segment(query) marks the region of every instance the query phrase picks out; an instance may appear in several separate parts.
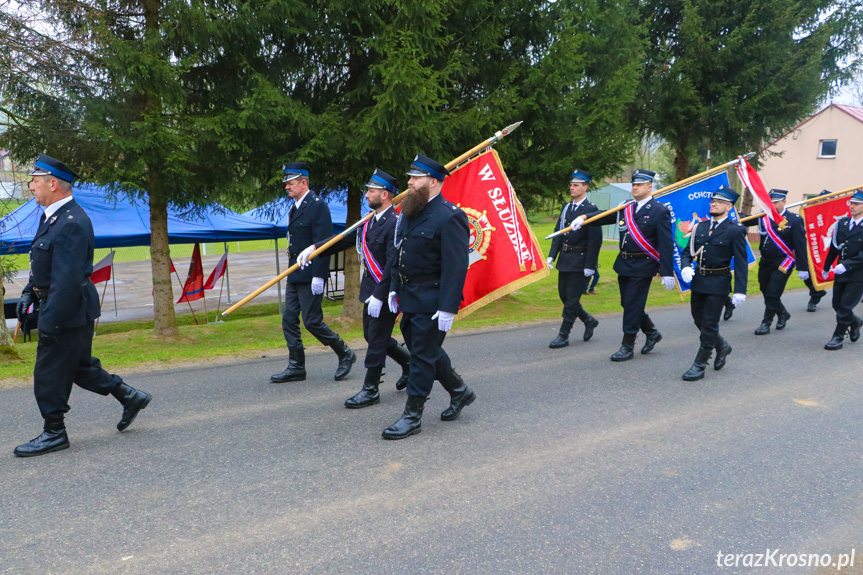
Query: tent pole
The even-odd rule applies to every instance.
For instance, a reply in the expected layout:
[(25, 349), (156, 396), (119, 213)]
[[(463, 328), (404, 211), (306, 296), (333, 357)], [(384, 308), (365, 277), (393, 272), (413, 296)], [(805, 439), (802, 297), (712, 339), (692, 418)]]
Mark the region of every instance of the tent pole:
[[(111, 276), (113, 296), (114, 301), (115, 313), (115, 318), (119, 317), (118, 316), (118, 311), (116, 294), (115, 271), (115, 264), (112, 257), (112, 270)], [(114, 251), (112, 248), (112, 254)]]
[[(230, 286), (229, 273), (229, 269), (227, 265), (227, 259), (226, 264), (225, 274), (227, 285), (227, 291), (228, 289), (227, 298), (227, 303), (229, 304), (231, 303), (230, 294)], [(227, 242), (224, 242), (224, 249), (226, 255), (228, 253)], [(221, 300), (221, 295), (220, 298)]]

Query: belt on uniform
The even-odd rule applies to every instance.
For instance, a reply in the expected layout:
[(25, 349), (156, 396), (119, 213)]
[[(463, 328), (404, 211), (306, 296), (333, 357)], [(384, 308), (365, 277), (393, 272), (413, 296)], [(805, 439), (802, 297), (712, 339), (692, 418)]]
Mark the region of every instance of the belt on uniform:
[(33, 288), (33, 293), (41, 300), (45, 300), (47, 297), (49, 293), (49, 288)]
[(572, 252), (585, 254), (587, 250), (587, 246), (579, 246), (575, 245), (563, 244), (562, 251), (567, 252)]
[(730, 266), (719, 268), (704, 268), (699, 266), (697, 269), (697, 274), (704, 276), (717, 276), (726, 275), (730, 274), (731, 270)]
[(406, 276), (402, 274), (399, 274), (399, 277), (402, 284), (407, 285), (417, 284), (424, 283), (435, 282), (440, 280), (440, 274), (423, 274), (410, 276)]
[(623, 259), (650, 259), (650, 255), (645, 252), (631, 252), (621, 251), (620, 254)]

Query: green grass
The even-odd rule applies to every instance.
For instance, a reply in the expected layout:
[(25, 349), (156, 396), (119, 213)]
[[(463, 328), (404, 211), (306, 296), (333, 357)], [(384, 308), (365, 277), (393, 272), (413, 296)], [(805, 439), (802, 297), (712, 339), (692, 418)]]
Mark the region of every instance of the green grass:
[[(94, 342), (94, 353), (110, 369), (116, 371), (131, 371), (199, 363), (217, 358), (244, 358), (286, 352), (276, 303), (246, 306), (233, 313), (222, 323), (195, 325), (192, 317), (187, 315), (178, 316), (182, 334), (174, 341), (168, 342), (153, 335), (153, 320), (144, 320), (101, 324)], [(512, 326), (525, 323), (560, 319), (561, 305), (557, 293), (557, 270), (547, 277), (500, 299), (455, 323), (454, 332), (497, 326)], [(617, 251), (615, 242), (606, 242), (599, 259), (601, 278), (596, 288), (598, 295), (584, 295), (582, 302), (591, 314), (620, 313), (616, 274), (611, 270)], [(33, 342), (17, 344), (16, 348), (22, 360), (0, 362), (0, 386), (19, 384), (30, 379), (32, 372), (36, 346)], [(359, 343), (363, 340), (361, 322), (341, 317), (342, 303), (324, 300), (325, 321), (345, 339)], [(648, 307), (683, 305), (676, 290), (668, 291), (656, 280), (652, 285)], [(551, 243), (542, 238), (553, 230), (553, 222), (532, 226), (545, 254)], [(753, 267), (749, 275), (749, 293), (758, 293), (757, 268)], [(304, 342), (310, 349), (321, 349), (320, 344), (303, 329)], [(793, 274), (788, 283), (788, 289), (803, 288), (804, 284)], [(249, 251), (244, 243), (241, 250)]]

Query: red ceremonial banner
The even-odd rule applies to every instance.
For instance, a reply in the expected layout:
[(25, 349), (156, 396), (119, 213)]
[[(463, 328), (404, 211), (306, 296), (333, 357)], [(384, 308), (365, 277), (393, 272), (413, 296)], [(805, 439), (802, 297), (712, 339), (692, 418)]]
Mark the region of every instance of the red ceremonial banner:
[(829, 200), (802, 207), (799, 211), (804, 220), (805, 225), (809, 263), (810, 277), (815, 287), (820, 290), (830, 288), (833, 284), (834, 275), (831, 271), (827, 280), (823, 279), (822, 273), (826, 256), (833, 238), (836, 222), (840, 218), (848, 214), (848, 196), (840, 196)]
[(188, 275), (183, 289), (183, 293), (177, 303), (181, 303), (185, 301), (192, 301), (206, 297), (205, 296), (203, 287), (204, 283), (203, 269), (200, 249), (200, 245), (196, 243), (194, 247)]
[(469, 256), (469, 267), (465, 283), (459, 317), (463, 317), (503, 296), (549, 275), (542, 251), (527, 221), (525, 213), (505, 172), (496, 151), (489, 150), (474, 158), (454, 171), (444, 182), (442, 193), (447, 200), (459, 206), (467, 215), (470, 229)]

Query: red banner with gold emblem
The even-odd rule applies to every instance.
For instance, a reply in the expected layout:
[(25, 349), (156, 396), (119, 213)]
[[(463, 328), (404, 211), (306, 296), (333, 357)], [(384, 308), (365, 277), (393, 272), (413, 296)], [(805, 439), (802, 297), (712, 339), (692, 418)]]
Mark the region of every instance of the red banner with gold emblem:
[(462, 317), (509, 293), (549, 275), (542, 251), (528, 223), (523, 209), (495, 151), (490, 149), (456, 169), (444, 182), (442, 193), (447, 200), (457, 205), (467, 214), (470, 230), (469, 267), (463, 292), (463, 300), (459, 313)]
[(811, 280), (818, 290), (830, 288), (833, 284), (834, 274), (830, 272), (826, 281), (822, 275), (825, 259), (834, 235), (835, 226), (838, 219), (848, 214), (848, 196), (840, 196), (835, 198), (802, 207), (799, 212), (804, 219), (809, 259), (809, 267)]

